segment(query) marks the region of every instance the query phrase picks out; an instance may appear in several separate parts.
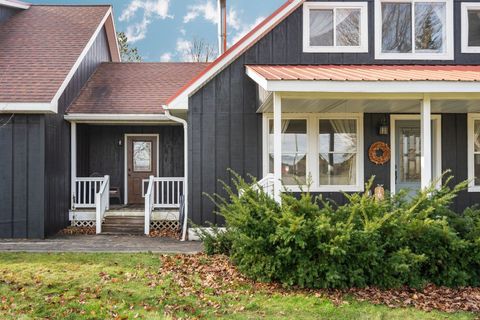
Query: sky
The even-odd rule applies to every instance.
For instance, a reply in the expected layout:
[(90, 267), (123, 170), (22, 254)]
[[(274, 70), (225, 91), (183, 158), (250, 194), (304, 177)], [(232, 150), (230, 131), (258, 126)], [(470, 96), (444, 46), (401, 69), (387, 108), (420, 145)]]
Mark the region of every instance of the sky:
[[(217, 0), (29, 0), (25, 1), (36, 4), (113, 4), (116, 27), (117, 31), (125, 31), (131, 45), (137, 47), (144, 61), (156, 62), (161, 61), (188, 61), (189, 57), (187, 53), (193, 39), (203, 40), (218, 49), (217, 24)], [(286, 0), (227, 0), (228, 20), (228, 43), (231, 45), (283, 4)]]

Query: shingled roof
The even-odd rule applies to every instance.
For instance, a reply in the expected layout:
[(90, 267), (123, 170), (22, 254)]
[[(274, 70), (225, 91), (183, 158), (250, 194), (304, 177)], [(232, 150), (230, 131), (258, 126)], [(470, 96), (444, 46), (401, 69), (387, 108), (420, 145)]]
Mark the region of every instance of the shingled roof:
[(0, 26), (0, 103), (50, 103), (58, 92), (70, 72), (111, 8), (110, 6), (33, 6), (16, 14)]
[(103, 63), (95, 72), (81, 91), (78, 97), (67, 110), (67, 114), (86, 114), (90, 113), (101, 114), (164, 114), (163, 106), (171, 95), (175, 93), (191, 79), (207, 67), (209, 63)]

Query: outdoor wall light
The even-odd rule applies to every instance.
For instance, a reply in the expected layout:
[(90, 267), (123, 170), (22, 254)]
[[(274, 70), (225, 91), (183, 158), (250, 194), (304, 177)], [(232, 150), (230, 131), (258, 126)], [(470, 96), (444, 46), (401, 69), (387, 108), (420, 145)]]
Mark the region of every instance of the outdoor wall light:
[(389, 133), (389, 127), (386, 115), (380, 122), (379, 125), (379, 135), (388, 135)]

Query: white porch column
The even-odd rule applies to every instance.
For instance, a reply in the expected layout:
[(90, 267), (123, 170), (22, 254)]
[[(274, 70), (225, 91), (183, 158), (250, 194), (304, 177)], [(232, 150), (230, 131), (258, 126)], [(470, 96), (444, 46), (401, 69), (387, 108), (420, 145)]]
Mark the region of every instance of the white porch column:
[(282, 186), (281, 182), (282, 176), (282, 139), (282, 135), (281, 112), (282, 114), (281, 96), (276, 92), (274, 92), (273, 104), (274, 104), (273, 110), (274, 116), (274, 180), (274, 197), (277, 202), (281, 204), (281, 190)]
[(431, 101), (429, 96), (425, 95), (422, 101), (421, 106), (421, 185), (422, 189), (429, 187), (432, 181), (432, 147), (431, 124)]
[(75, 189), (76, 187), (75, 182), (77, 175), (77, 162), (76, 164), (77, 156), (77, 135), (76, 124), (75, 122), (71, 122), (71, 209), (74, 209), (74, 203)]

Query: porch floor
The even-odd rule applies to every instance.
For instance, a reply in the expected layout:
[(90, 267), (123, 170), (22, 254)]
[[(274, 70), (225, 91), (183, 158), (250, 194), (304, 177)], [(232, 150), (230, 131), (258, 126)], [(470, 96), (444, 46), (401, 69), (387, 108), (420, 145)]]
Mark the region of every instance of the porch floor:
[(42, 240), (34, 240), (2, 239), (0, 242), (0, 252), (91, 252), (126, 253), (149, 252), (171, 254), (195, 254), (203, 251), (202, 243), (193, 241), (183, 242), (177, 240), (165, 238), (151, 238), (143, 236), (117, 235), (94, 235), (92, 236), (82, 235), (76, 236), (56, 236)]

